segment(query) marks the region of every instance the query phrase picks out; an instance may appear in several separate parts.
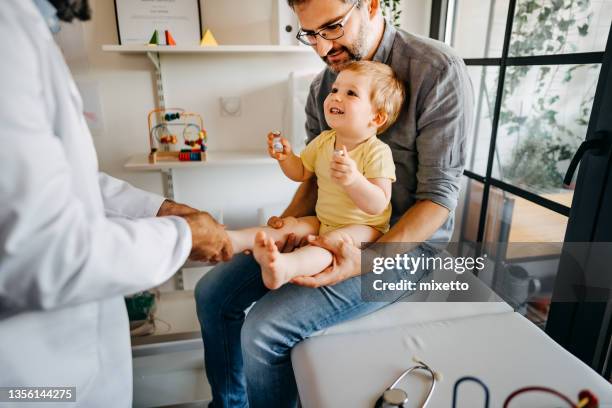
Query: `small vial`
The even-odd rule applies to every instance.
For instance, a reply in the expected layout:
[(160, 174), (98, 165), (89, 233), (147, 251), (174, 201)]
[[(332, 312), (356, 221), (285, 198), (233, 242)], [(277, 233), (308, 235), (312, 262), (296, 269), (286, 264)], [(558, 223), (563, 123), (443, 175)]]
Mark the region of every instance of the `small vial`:
[(340, 149), (335, 149), (334, 151), (334, 155), (337, 156), (342, 156), (343, 158), (344, 154), (344, 150)]
[(282, 152), (284, 151), (284, 147), (281, 141), (281, 137), (280, 135), (281, 133), (277, 131), (273, 132), (272, 132), (275, 136), (273, 139), (273, 150), (276, 152)]

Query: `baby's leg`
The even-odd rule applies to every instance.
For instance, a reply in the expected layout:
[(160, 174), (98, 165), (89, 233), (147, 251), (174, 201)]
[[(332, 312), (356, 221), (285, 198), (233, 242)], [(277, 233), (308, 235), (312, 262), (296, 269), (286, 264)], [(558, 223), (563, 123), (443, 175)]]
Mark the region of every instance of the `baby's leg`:
[[(270, 289), (276, 289), (298, 276), (309, 276), (319, 273), (332, 263), (333, 258), (331, 253), (325, 249), (314, 246), (306, 246), (289, 253), (280, 253), (272, 238), (267, 237), (263, 231), (256, 234), (255, 245), (253, 251), (255, 257), (262, 269), (263, 283)], [(362, 225), (351, 225), (323, 234), (332, 237), (338, 236), (342, 232), (348, 235), (356, 246), (361, 246), (361, 242), (372, 242), (378, 239), (382, 234), (374, 228)]]
[(276, 242), (281, 242), (285, 240), (290, 233), (294, 234), (298, 240), (310, 235), (317, 234), (319, 229), (319, 220), (314, 216), (309, 216), (300, 218), (290, 217), (285, 218), (283, 227), (279, 229), (275, 229), (267, 226), (248, 228), (235, 231), (227, 231), (229, 237), (232, 243), (234, 253), (237, 253), (253, 249), (256, 233), (263, 230), (267, 237), (271, 237)]

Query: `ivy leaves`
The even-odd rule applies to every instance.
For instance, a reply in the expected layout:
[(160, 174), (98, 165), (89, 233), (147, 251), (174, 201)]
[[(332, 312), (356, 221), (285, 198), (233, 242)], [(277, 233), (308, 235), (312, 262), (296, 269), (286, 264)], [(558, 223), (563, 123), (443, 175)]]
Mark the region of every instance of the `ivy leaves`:
[[(561, 185), (563, 169), (559, 162), (570, 159), (583, 138), (594, 94), (588, 89), (582, 98), (573, 121), (565, 125), (560, 119), (561, 90), (570, 86), (576, 73), (582, 70), (598, 68), (596, 64), (569, 66), (544, 66), (540, 67), (514, 66), (508, 68), (504, 85), (502, 110), (500, 116), (500, 127), (504, 128), (506, 135), (516, 137), (516, 143), (502, 167), (502, 176), (514, 184), (527, 186), (542, 191), (555, 190)], [(590, 10), (590, 0), (518, 0), (509, 52), (509, 56), (525, 56), (549, 54), (561, 54), (576, 51), (575, 38), (588, 35), (592, 14)], [(534, 89), (526, 89), (526, 83), (534, 83)], [(527, 112), (522, 112), (525, 104), (529, 107)]]
[(401, 0), (381, 0), (382, 12), (385, 17), (389, 19), (394, 26), (399, 27), (400, 21), (401, 10), (400, 9), (400, 4)]

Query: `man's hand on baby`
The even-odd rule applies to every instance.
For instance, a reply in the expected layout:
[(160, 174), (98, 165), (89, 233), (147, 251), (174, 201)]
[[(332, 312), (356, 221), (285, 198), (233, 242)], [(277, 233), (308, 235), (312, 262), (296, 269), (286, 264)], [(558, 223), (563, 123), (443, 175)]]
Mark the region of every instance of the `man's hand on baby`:
[(314, 288), (334, 285), (348, 279), (361, 274), (361, 251), (353, 243), (352, 239), (347, 234), (340, 232), (336, 237), (330, 236), (310, 236), (308, 240), (309, 244), (321, 247), (330, 251), (333, 255), (333, 263), (323, 271), (312, 276), (303, 276), (295, 278), (290, 282), (299, 285)]
[[(287, 159), (292, 152), (291, 146), (287, 139), (281, 137), (278, 133), (270, 132), (267, 137), (268, 147), (268, 152), (271, 157), (279, 161)], [(279, 146), (279, 142), (282, 147), (282, 151), (278, 148)]]
[(189, 225), (192, 235), (192, 249), (189, 258), (196, 261), (211, 262), (227, 261), (232, 257), (233, 253), (232, 244), (223, 225), (219, 224), (210, 214), (204, 212), (184, 215), (183, 217)]
[(354, 160), (349, 157), (346, 146), (342, 145), (342, 149), (338, 151), (335, 151), (330, 164), (330, 173), (332, 181), (344, 187), (348, 186), (355, 182), (360, 173)]

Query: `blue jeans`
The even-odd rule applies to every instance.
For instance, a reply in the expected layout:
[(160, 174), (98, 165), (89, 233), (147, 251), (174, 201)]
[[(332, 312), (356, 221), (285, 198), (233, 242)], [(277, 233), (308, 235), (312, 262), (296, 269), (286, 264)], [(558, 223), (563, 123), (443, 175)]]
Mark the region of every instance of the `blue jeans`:
[[(195, 289), (196, 306), (203, 337), (206, 373), (212, 389), (214, 408), (229, 407), (267, 408), (272, 407), (296, 407), (298, 397), (290, 356), (291, 350), (296, 344), (322, 329), (376, 311), (390, 302), (364, 302), (361, 296), (361, 277), (354, 277), (333, 286), (314, 289), (288, 284), (270, 292), (262, 282), (260, 267), (251, 255), (238, 254), (228, 263), (222, 264), (209, 271), (198, 283)], [(420, 280), (422, 273), (408, 278)], [(245, 317), (245, 310), (256, 302)]]

